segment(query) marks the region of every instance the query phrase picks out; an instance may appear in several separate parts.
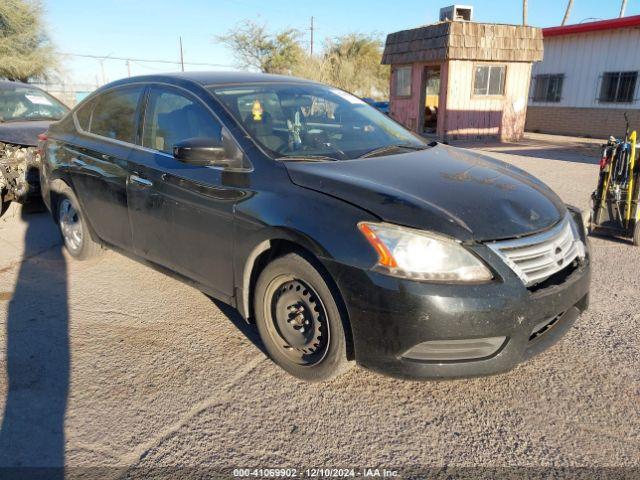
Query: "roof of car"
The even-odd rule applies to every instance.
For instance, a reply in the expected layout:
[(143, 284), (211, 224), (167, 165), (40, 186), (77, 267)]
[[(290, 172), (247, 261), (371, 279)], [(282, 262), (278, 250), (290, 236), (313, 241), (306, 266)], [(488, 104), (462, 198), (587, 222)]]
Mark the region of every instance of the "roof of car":
[(291, 76), (237, 71), (202, 71), (200, 72), (182, 72), (148, 75), (128, 78), (114, 83), (126, 83), (140, 81), (158, 81), (162, 82), (183, 81), (191, 81), (204, 86), (245, 83), (254, 83), (265, 82), (274, 83), (296, 82), (315, 83), (307, 80)]

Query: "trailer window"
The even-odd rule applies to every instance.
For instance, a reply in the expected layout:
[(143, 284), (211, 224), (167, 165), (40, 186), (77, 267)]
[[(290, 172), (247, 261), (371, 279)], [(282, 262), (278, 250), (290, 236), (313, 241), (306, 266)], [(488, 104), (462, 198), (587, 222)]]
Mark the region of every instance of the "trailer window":
[(545, 74), (541, 75), (534, 76), (533, 94), (532, 98), (534, 102), (560, 102), (561, 99), (564, 75), (560, 74)]
[(625, 72), (605, 72), (602, 77), (599, 99), (600, 103), (632, 103), (635, 99), (635, 94), (638, 72), (636, 71), (629, 71)]

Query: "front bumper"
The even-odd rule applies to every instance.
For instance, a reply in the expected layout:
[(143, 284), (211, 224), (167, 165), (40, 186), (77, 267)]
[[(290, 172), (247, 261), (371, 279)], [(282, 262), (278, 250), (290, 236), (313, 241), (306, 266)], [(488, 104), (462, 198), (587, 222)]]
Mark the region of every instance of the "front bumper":
[[(424, 378), (449, 378), (488, 375), (508, 371), (521, 362), (554, 344), (571, 326), (581, 313), (587, 309), (589, 301), (590, 262), (588, 257), (559, 283), (536, 291), (529, 291), (509, 268), (496, 258), (490, 264), (499, 266), (496, 270), (500, 280), (484, 285), (438, 285), (400, 279), (343, 265), (332, 261), (325, 261), (326, 266), (336, 281), (345, 301), (352, 330), (356, 362), (364, 367), (396, 377)], [(450, 340), (485, 339), (505, 336), (505, 342), (489, 357), (461, 360), (424, 361), (406, 357), (409, 351), (423, 342)], [(484, 251), (481, 256), (491, 257), (492, 253)]]

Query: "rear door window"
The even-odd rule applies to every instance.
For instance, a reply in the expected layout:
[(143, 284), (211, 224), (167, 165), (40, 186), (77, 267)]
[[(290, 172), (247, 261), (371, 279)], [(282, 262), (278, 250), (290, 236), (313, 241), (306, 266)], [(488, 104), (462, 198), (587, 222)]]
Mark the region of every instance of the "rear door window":
[(84, 103), (81, 107), (76, 110), (74, 114), (80, 128), (86, 132), (90, 131), (91, 114), (95, 105), (95, 99), (91, 99)]
[[(138, 105), (143, 88), (142, 86), (133, 86), (109, 91), (96, 98), (95, 105), (90, 121), (89, 131), (94, 134), (109, 138), (131, 143), (135, 143), (136, 136), (137, 114)], [(79, 119), (82, 127), (82, 121)]]
[(222, 126), (200, 102), (173, 89), (162, 87), (152, 87), (147, 104), (142, 142), (142, 146), (167, 153), (171, 153), (174, 145), (182, 141), (193, 138), (214, 138), (220, 140), (222, 133)]

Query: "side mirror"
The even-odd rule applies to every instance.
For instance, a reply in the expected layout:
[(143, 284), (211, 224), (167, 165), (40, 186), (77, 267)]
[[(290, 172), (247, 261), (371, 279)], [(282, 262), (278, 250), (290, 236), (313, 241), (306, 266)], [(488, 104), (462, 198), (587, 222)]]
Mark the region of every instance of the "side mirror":
[(192, 138), (181, 141), (173, 146), (173, 156), (178, 160), (188, 164), (200, 166), (207, 166), (211, 165), (226, 166), (228, 162), (226, 152), (221, 140), (217, 140), (212, 138)]

